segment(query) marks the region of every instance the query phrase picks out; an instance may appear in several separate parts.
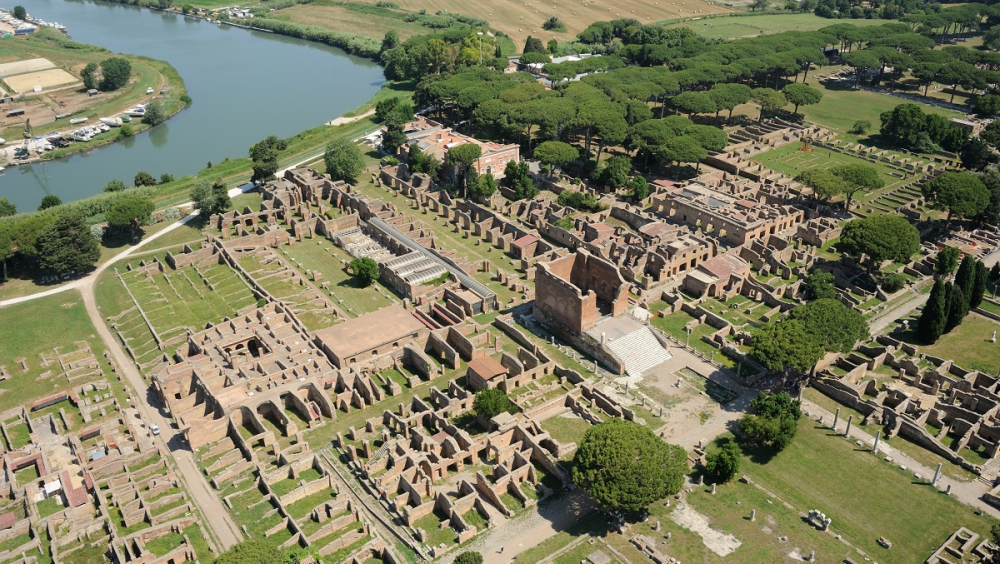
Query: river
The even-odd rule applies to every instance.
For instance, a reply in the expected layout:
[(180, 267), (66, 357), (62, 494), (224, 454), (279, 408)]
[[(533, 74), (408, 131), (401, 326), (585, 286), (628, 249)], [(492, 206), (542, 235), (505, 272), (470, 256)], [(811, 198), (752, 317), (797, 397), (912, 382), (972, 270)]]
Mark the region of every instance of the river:
[[(56, 161), (9, 168), (0, 175), (0, 196), (6, 196), (21, 211), (34, 211), (44, 195), (53, 194), (67, 202), (98, 194), (110, 179), (119, 179), (130, 185), (137, 171), (146, 171), (158, 178), (163, 172), (179, 176), (196, 173), (208, 164), (248, 155), (249, 146), (270, 134), (285, 138), (333, 119), (369, 100), (385, 81), (382, 69), (370, 60), (354, 57), (328, 46), (272, 34), (219, 25), (192, 18), (118, 4), (76, 0), (18, 0), (35, 17), (64, 24), (73, 40), (105, 47), (114, 52), (142, 55), (169, 62), (181, 75), (194, 104), (166, 122), (130, 139)], [(49, 131), (40, 125), (35, 134)]]

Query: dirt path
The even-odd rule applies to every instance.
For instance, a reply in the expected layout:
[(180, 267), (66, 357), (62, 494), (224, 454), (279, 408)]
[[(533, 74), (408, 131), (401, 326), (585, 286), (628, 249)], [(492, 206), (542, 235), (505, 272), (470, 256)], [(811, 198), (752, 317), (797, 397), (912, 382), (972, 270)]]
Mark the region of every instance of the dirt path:
[(347, 117), (342, 116), (330, 121), (325, 125), (336, 126), (347, 124), (363, 119), (375, 114), (375, 109), (373, 108), (361, 114), (355, 116)]
[[(93, 289), (93, 279), (89, 279), (81, 290), (86, 310), (100, 336), (113, 357), (117, 366), (123, 371), (137, 399), (134, 403), (147, 427), (153, 422), (160, 427), (161, 433), (156, 439), (161, 440), (173, 456), (179, 475), (188, 493), (190, 501), (198, 507), (202, 515), (202, 523), (210, 532), (219, 545), (220, 549), (225, 550), (242, 540), (240, 529), (232, 519), (219, 498), (200, 472), (181, 434), (175, 431), (160, 404), (159, 398), (143, 378), (107, 327), (96, 304)], [(99, 274), (105, 267), (100, 267), (94, 274)]]
[(596, 510), (596, 505), (582, 490), (578, 489), (538, 505), (537, 511), (530, 509), (524, 513), (478, 536), (468, 545), (459, 550), (449, 551), (438, 563), (443, 564), (450, 564), (457, 555), (466, 550), (480, 552), (484, 557), (484, 564), (509, 564), (517, 555), (537, 545), (556, 534), (569, 528)]

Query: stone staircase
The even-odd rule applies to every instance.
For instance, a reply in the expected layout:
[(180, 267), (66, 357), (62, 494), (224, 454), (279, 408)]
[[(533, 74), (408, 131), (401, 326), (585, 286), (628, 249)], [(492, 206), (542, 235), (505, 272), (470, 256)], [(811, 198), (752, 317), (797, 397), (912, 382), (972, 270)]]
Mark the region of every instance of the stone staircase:
[(606, 346), (625, 364), (626, 371), (630, 377), (639, 377), (647, 370), (673, 357), (659, 342), (648, 327), (642, 325), (642, 328), (618, 338), (608, 342)]

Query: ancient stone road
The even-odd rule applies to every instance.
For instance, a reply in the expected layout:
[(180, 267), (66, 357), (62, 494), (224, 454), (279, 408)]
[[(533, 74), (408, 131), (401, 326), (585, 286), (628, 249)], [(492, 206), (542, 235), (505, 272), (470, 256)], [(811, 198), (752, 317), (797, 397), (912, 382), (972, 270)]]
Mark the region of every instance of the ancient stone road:
[(106, 268), (102, 265), (80, 288), (87, 313), (118, 367), (124, 374), (137, 399), (135, 404), (147, 429), (152, 422), (159, 426), (161, 433), (157, 439), (162, 440), (171, 452), (184, 487), (187, 491), (192, 502), (197, 505), (202, 515), (202, 524), (220, 546), (220, 550), (225, 550), (242, 540), (240, 530), (221, 501), (198, 468), (181, 434), (173, 429), (171, 422), (161, 411), (159, 398), (135, 367), (130, 358), (123, 350), (108, 328), (102, 315), (96, 304), (93, 285), (98, 275)]

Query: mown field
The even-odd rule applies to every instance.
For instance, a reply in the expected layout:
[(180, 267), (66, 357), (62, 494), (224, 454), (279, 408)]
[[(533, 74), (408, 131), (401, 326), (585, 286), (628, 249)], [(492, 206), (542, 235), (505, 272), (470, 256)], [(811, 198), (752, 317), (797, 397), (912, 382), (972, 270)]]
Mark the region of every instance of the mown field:
[[(688, 27), (704, 37), (711, 39), (729, 39), (792, 31), (813, 31), (839, 22), (838, 21), (819, 17), (812, 14), (766, 14), (764, 15), (737, 15), (688, 20), (665, 24), (668, 28)], [(850, 20), (851, 25), (864, 26), (883, 25), (886, 21), (877, 19), (869, 20)]]

